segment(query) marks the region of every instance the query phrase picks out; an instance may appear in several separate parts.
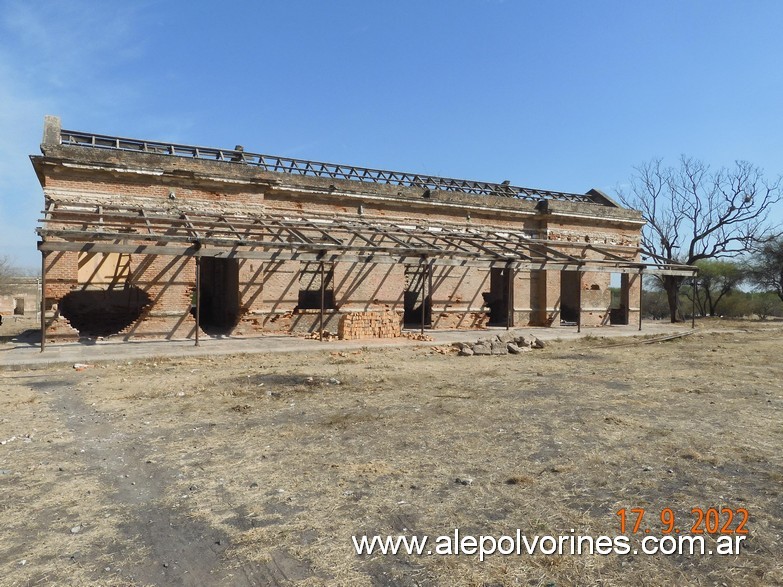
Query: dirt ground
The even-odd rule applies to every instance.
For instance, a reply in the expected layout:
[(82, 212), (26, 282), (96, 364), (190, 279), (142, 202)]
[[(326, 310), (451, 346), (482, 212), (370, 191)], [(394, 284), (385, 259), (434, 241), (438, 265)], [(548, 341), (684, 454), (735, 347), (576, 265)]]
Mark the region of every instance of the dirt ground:
[[(429, 348), (373, 349), (112, 363), (78, 371), (71, 367), (0, 372), (0, 585), (317, 585), (482, 586), (529, 585), (781, 585), (783, 517), (783, 330), (779, 327), (741, 327), (646, 345), (592, 338), (548, 344), (546, 348), (516, 356), (467, 357)], [(446, 535), (458, 528), (463, 535), (545, 534), (619, 535), (619, 508), (646, 508), (653, 535), (660, 535), (659, 511), (671, 507), (685, 533), (694, 520), (691, 508), (746, 508), (749, 535), (738, 556), (570, 555), (451, 556), (355, 554), (351, 535)]]
[(40, 321), (35, 315), (21, 316), (16, 316), (5, 314), (3, 318), (2, 324), (0, 324), (0, 345), (13, 341), (22, 341), (31, 343), (40, 341)]

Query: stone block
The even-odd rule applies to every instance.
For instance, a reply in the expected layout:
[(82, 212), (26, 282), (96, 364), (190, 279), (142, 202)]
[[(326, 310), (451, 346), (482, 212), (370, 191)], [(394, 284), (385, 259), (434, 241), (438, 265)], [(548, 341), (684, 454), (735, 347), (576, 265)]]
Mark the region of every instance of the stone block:
[(483, 343), (477, 343), (473, 345), (472, 350), (475, 355), (491, 355), (492, 353), (491, 346), (487, 344)]
[(499, 341), (495, 341), (490, 345), (492, 355), (504, 355), (508, 354), (507, 343)]

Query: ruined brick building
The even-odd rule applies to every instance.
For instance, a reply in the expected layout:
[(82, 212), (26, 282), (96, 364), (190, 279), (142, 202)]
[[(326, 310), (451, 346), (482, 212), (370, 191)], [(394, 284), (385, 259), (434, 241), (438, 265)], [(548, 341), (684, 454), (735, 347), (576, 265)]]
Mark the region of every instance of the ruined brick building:
[(7, 317), (13, 317), (17, 318), (35, 316), (40, 308), (40, 279), (33, 277), (8, 276), (0, 279), (0, 315)]
[[(625, 209), (597, 190), (576, 194), (522, 188), (503, 183), (477, 182), (253, 154), (238, 147), (226, 150), (121, 138), (63, 130), (57, 117), (46, 117), (41, 155), (30, 157), (44, 191), (43, 217), (39, 227), (46, 338), (101, 336), (180, 338), (219, 335), (330, 331), (346, 338), (398, 335), (401, 327), (446, 329), (508, 326), (577, 324), (581, 327), (634, 322), (640, 317), (640, 275), (663, 270), (643, 263), (639, 248), (642, 219), (637, 211)], [(618, 274), (619, 291), (610, 290), (611, 274)], [(662, 271), (683, 272), (685, 268), (671, 267)]]

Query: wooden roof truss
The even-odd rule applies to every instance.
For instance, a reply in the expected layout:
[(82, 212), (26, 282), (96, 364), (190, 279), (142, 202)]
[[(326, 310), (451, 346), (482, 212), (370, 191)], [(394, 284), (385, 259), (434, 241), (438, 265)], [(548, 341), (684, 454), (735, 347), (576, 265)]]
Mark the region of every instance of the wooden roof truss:
[(650, 264), (636, 261), (641, 250), (627, 246), (540, 240), (518, 230), (491, 228), (472, 225), (402, 222), (357, 216), (302, 213), (296, 216), (279, 211), (250, 215), (114, 205), (98, 205), (52, 202), (45, 211), (37, 232), (41, 238), (38, 248), (42, 251), (65, 251), (258, 259), (272, 261), (299, 260), (303, 261), (395, 263), (487, 267), (507, 267), (519, 270), (566, 270), (693, 275), (693, 269), (687, 266)]

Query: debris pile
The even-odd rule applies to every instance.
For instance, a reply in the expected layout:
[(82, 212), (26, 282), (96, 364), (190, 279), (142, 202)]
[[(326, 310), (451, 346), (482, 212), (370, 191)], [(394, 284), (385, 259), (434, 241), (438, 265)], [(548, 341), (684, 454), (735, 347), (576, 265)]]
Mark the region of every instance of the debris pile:
[(409, 340), (422, 341), (434, 341), (434, 338), (426, 334), (423, 334), (419, 332), (408, 332), (401, 335)]
[[(322, 340), (326, 341), (327, 340), (336, 340), (340, 337), (338, 335), (327, 330), (322, 331)], [(315, 331), (304, 336), (305, 339), (321, 340), (321, 333)]]
[(458, 356), (465, 356), (499, 355), (516, 354), (521, 354), (525, 352), (529, 352), (535, 349), (541, 349), (545, 348), (545, 343), (534, 336), (527, 338), (521, 335), (515, 334), (510, 332), (506, 332), (491, 338), (480, 339), (474, 343), (454, 343), (454, 347), (458, 348)]

